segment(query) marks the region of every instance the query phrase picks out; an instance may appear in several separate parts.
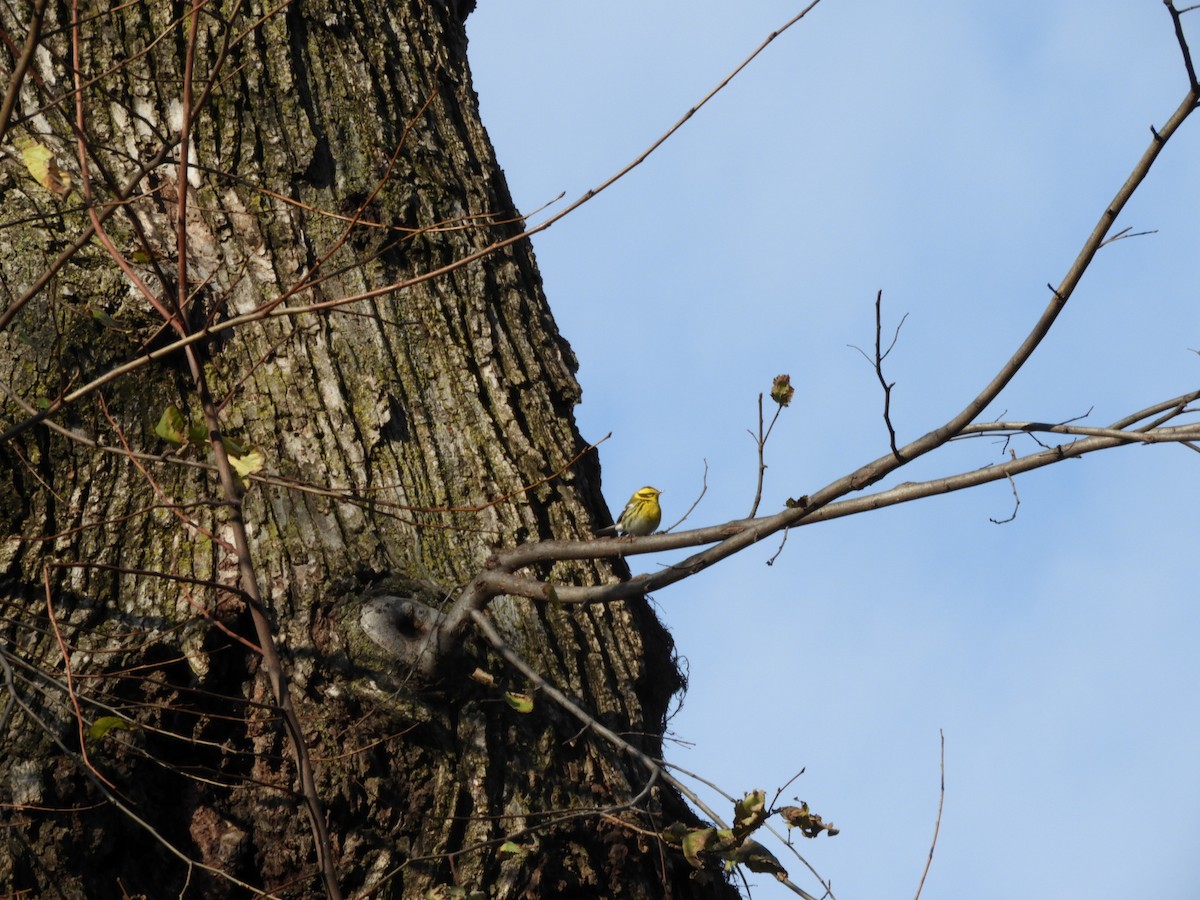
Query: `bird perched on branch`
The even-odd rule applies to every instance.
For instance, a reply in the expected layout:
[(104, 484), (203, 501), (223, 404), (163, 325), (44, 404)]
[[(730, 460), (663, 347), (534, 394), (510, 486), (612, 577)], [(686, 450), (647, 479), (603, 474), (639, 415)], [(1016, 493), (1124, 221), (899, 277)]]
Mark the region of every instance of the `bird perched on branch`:
[(615, 524), (598, 530), (596, 535), (608, 535), (617, 534), (641, 536), (648, 535), (657, 529), (661, 521), (661, 508), (657, 498), (663, 492), (653, 487), (647, 486), (636, 491), (629, 500)]

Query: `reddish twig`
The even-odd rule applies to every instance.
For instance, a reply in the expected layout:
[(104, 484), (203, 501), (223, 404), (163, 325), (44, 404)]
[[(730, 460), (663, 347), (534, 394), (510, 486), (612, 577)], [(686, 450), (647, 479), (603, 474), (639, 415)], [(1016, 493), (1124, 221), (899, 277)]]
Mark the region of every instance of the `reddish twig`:
[(67, 692), (73, 706), (77, 723), (81, 759), (89, 771), (109, 788), (116, 792), (116, 787), (101, 774), (92, 763), (88, 755), (87, 748), (86, 728), (82, 712), (74, 686), (74, 680), (70, 657), (70, 652), (59, 628), (54, 611), (49, 572), (49, 566), (43, 566), (43, 578), (48, 618), (64, 662), (64, 669), (67, 686)]

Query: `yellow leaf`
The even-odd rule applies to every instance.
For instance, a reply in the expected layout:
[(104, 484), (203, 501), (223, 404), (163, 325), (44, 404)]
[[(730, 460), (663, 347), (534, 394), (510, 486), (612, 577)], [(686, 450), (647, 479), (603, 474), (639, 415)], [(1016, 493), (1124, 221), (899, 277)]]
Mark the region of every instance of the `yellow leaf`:
[(477, 667), (470, 676), (474, 680), (481, 684), (491, 687), (495, 687), (496, 677), (482, 669)]
[(41, 143), (27, 139), (18, 142), (25, 165), (30, 173), (38, 183), (61, 198), (65, 198), (71, 191), (71, 176), (58, 166), (51, 151)]
[(241, 478), (244, 487), (247, 483), (249, 475), (262, 469), (265, 464), (265, 457), (258, 451), (252, 451), (243, 455), (229, 455), (230, 463)]

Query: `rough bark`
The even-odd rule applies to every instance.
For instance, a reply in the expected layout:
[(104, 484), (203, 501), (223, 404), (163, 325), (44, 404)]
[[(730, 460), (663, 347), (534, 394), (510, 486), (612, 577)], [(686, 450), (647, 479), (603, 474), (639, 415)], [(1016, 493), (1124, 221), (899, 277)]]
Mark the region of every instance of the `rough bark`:
[[(575, 360), (551, 319), (528, 243), (519, 243), (437, 278), (343, 308), (266, 319), (219, 332), (199, 345), (229, 436), (263, 454), (274, 479), (251, 482), (243, 502), (256, 569), (315, 765), (343, 891), (404, 898), (452, 888), (491, 897), (722, 896), (732, 891), (717, 874), (694, 870), (651, 834), (687, 811), (657, 785), (633, 812), (567, 817), (563, 813), (621, 805), (640, 793), (648, 776), (546, 702), (522, 716), (502, 698), (526, 685), (478, 641), (437, 684), (418, 683), (362, 635), (357, 616), (365, 599), (386, 591), (440, 604), (501, 545), (587, 535), (604, 514), (596, 458), (574, 428)], [(37, 424), (0, 443), (0, 643), (10, 709), (0, 734), (1, 887), (45, 897), (241, 895), (247, 889), (187, 863), (164, 846), (276, 896), (311, 896), (322, 889), (293, 764), (253, 642), (211, 453), (166, 445), (153, 428), (169, 404), (199, 422), (195, 386), (179, 352), (136, 368), (51, 417), (71, 435)], [(510, 197), (480, 121), (466, 61), (465, 10), (438, 0), (352, 5), (303, 0), (284, 5), (224, 2), (200, 6), (195, 61), (196, 116), (186, 226), (191, 328), (220, 323), (282, 298), (293, 307), (349, 296), (435, 270), (519, 231)], [(0, 336), (1, 430), (84, 383), (171, 340), (163, 322), (93, 237), (18, 311), (20, 298), (88, 226), (75, 150), (70, 6), (50, 6), (0, 159), (0, 302), (12, 314)], [(169, 304), (177, 269), (178, 169), (174, 156), (138, 172), (178, 138), (191, 7), (155, 1), (80, 13), (83, 122), (96, 209), (128, 182), (136, 187), (104, 227), (144, 281)], [(670, 639), (644, 602), (570, 608), (501, 597), (488, 612), (529, 664), (646, 752), (659, 755), (668, 701), (681, 686)], [(39, 141), (73, 177), (74, 192), (58, 198), (32, 179), (13, 141)], [(29, 3), (0, 7), (0, 74), (8, 84), (30, 17)], [(593, 564), (561, 563), (545, 574), (561, 583), (592, 584), (621, 574)], [(133, 725), (82, 740), (84, 726), (108, 715)], [(127, 806), (120, 810), (90, 775), (88, 761)], [(468, 677), (477, 667), (495, 678), (493, 685)]]

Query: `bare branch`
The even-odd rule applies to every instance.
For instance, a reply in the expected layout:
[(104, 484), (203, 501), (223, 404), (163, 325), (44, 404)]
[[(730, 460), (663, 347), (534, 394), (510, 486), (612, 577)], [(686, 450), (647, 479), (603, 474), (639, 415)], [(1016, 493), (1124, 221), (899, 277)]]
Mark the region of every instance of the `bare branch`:
[(22, 84), (31, 64), (41, 36), (41, 28), (48, 0), (35, 0), (27, 30), (26, 40), (20, 55), (15, 64), (6, 89), (0, 109), (0, 142), (8, 130), (14, 108), (19, 97)]
[[(1036, 433), (1048, 433), (1081, 436), (1109, 437), (1125, 443), (1154, 443), (1164, 440), (1175, 441), (1179, 438), (1167, 438), (1147, 432), (1133, 432), (1117, 429), (1034, 422), (994, 422), (974, 424), (963, 429), (960, 438), (970, 438), (1008, 433), (1006, 436), (1021, 433), (1032, 435)], [(1043, 448), (1048, 445), (1039, 443)]]
[[(1173, 427), (1160, 427), (1133, 437), (1125, 433), (1091, 436), (997, 464), (923, 482), (912, 482), (851, 500), (837, 500), (849, 492), (847, 485), (866, 482), (874, 467), (891, 461), (889, 456), (863, 467), (813, 494), (806, 504), (762, 518), (740, 520), (689, 531), (629, 538), (616, 549), (611, 541), (548, 541), (524, 545), (499, 552), (456, 599), (437, 628), (440, 652), (451, 652), (472, 610), (482, 609), (492, 597), (501, 593), (567, 603), (610, 602), (635, 596), (681, 581), (783, 529), (833, 519), (989, 483), (1063, 461), (1142, 440), (1178, 442), (1200, 440), (1200, 424)], [(515, 573), (533, 563), (548, 560), (589, 559), (631, 555), (705, 545), (714, 545), (668, 568), (635, 576), (627, 582), (597, 586), (552, 586), (538, 579)], [(1181, 409), (1200, 397), (1198, 390), (1149, 409)], [(1135, 414), (1144, 418), (1148, 410)]]
[(896, 433), (890, 418), (890, 395), (896, 383), (887, 381), (883, 374), (882, 363), (894, 348), (897, 342), (901, 328), (907, 318), (907, 313), (900, 319), (887, 350), (882, 350), (882, 327), (881, 314), (882, 290), (877, 293), (875, 304), (875, 350), (873, 359), (857, 345), (848, 345), (860, 353), (873, 367), (884, 393), (884, 403), (883, 416), (889, 435), (889, 445), (893, 455), (899, 462), (903, 462), (896, 444)]
[(1163, 0), (1171, 16), (1177, 40), (1178, 41), (1188, 75), (1192, 93), (1200, 97), (1200, 84), (1197, 80), (1197, 76), (1183, 29), (1181, 19), (1182, 14), (1197, 8), (1196, 6), (1187, 7), (1183, 10), (1176, 10), (1173, 0)]
[(896, 433), (890, 417), (890, 397), (894, 382), (888, 383), (883, 374), (882, 364), (884, 360), (894, 347), (907, 314), (903, 316), (897, 326), (891, 342), (886, 351), (881, 352), (881, 334), (882, 328), (881, 319), (882, 289), (877, 294), (875, 305), (876, 333), (875, 368), (878, 379), (884, 391), (884, 405), (883, 416), (889, 435), (889, 444), (893, 455), (899, 460), (901, 457), (896, 444)]

